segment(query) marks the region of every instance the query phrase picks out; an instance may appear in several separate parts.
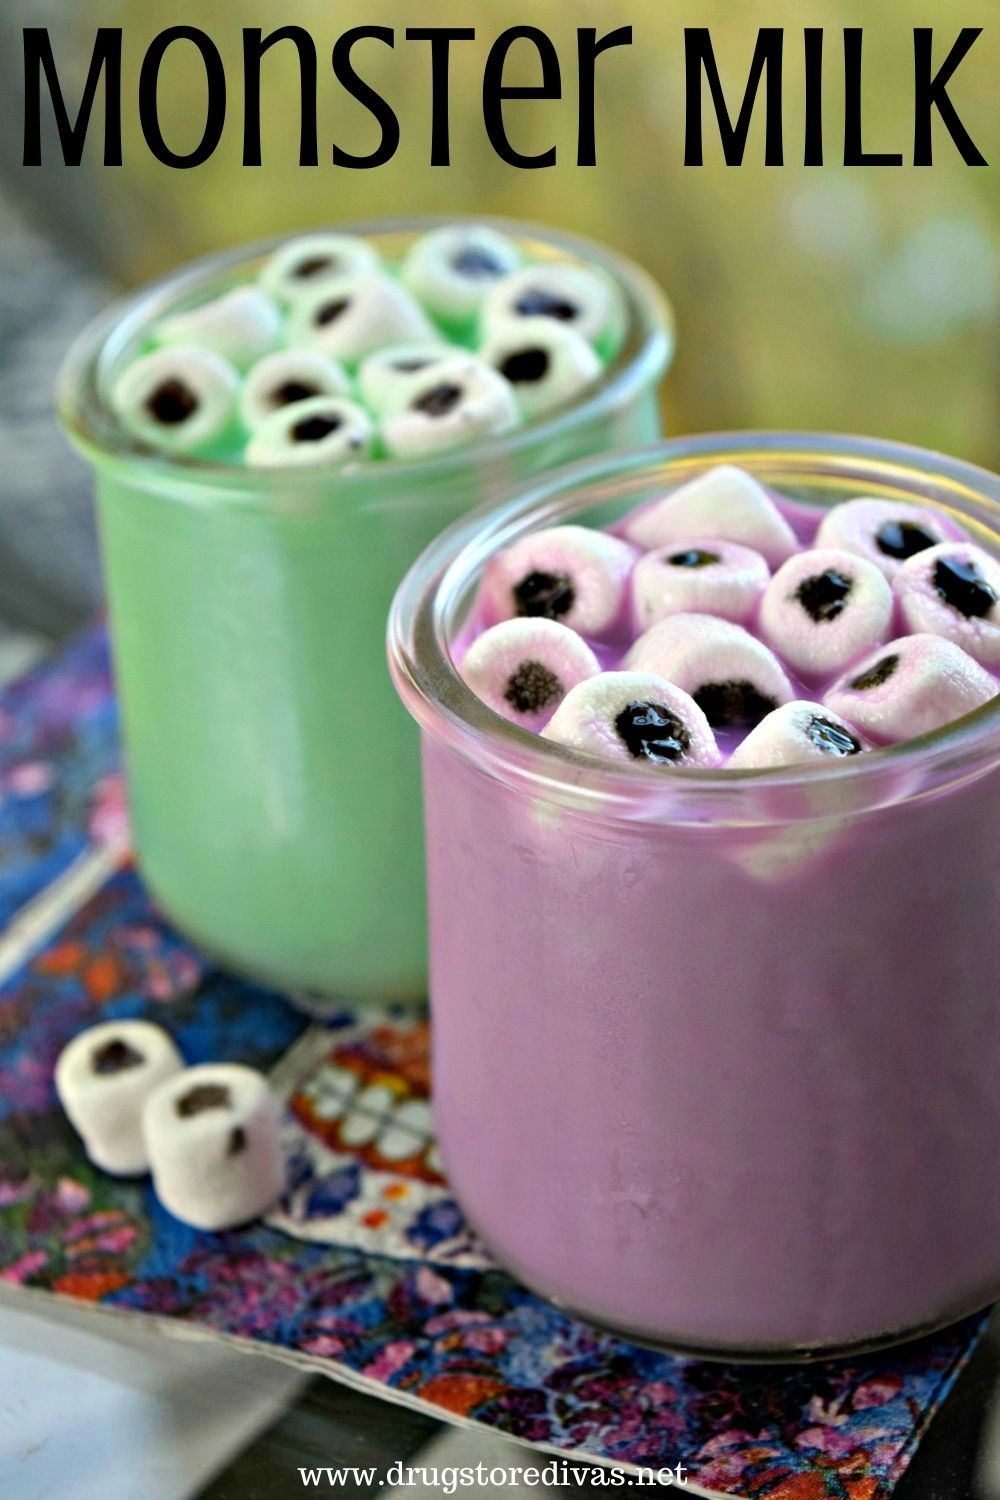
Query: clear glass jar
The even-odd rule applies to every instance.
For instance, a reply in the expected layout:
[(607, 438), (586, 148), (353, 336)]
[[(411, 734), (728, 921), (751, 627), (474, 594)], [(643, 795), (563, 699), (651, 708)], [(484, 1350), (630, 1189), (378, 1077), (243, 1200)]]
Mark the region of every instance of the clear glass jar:
[[(394, 589), (423, 546), (460, 515), (509, 491), (511, 485), (584, 454), (651, 441), (660, 431), (657, 389), (672, 348), (672, 316), (659, 291), (638, 267), (591, 242), (523, 224), (491, 221), (519, 240), (533, 258), (597, 264), (618, 282), (629, 312), (628, 339), (604, 377), (581, 401), (507, 435), (419, 462), (378, 460), (349, 473), (253, 469), (151, 455), (137, 447), (110, 413), (104, 394), (153, 321), (250, 276), (279, 241), (231, 252), (193, 265), (114, 306), (80, 338), (64, 362), (59, 395), (62, 422), (94, 469), (138, 859), (152, 892), (175, 923), (228, 965), (306, 997), (420, 999), (426, 992), (425, 914), (417, 736), (390, 686), (384, 658), (384, 625)], [(441, 219), (346, 225), (371, 239), (390, 261)]]
[(721, 461), (741, 465), (780, 491), (821, 506), (862, 494), (935, 503), (995, 549), (1000, 531), (1000, 478), (929, 453), (868, 440), (815, 435), (752, 434), (697, 438), (574, 466), (442, 536), (412, 569), (395, 600), (389, 655), (398, 690), (422, 728), (429, 874), (430, 954), (436, 1120), (445, 1166), (466, 1213), (500, 1260), (540, 1293), (594, 1321), (635, 1338), (705, 1355), (793, 1358), (898, 1340), (986, 1305), (1000, 1292), (1000, 948), (1000, 699), (956, 724), (906, 744), (818, 767), (665, 773), (603, 764), (531, 735), (489, 711), (460, 681), (450, 654), (487, 558), (535, 528), (569, 520), (604, 524), (651, 495)]

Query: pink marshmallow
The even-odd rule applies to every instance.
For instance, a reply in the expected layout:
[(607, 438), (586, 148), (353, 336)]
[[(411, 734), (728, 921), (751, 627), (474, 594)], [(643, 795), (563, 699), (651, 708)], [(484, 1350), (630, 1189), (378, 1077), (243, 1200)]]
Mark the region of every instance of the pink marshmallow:
[(832, 548), (858, 555), (875, 564), (890, 582), (908, 558), (928, 548), (946, 541), (964, 538), (963, 528), (942, 513), (911, 503), (868, 498), (858, 498), (837, 504), (825, 516), (816, 534), (815, 547)]
[(792, 765), (851, 756), (861, 752), (863, 745), (854, 729), (825, 705), (805, 700), (795, 700), (779, 707), (765, 717), (746, 737), (731, 755), (729, 765), (734, 768), (761, 768)]
[(693, 696), (713, 726), (755, 724), (778, 705), (794, 697), (787, 674), (769, 648), (738, 624), (695, 612), (672, 615), (653, 626), (635, 642), (624, 660), (627, 670), (655, 672)]
[(626, 521), (624, 529), (627, 539), (648, 550), (695, 538), (722, 540), (741, 544), (763, 555), (770, 565), (777, 566), (796, 551), (797, 544), (794, 532), (764, 488), (746, 472), (732, 465), (719, 465), (677, 488), (662, 499), (635, 511)]
[(760, 613), (760, 628), (765, 639), (790, 666), (807, 678), (823, 677), (841, 671), (890, 635), (893, 607), (892, 590), (876, 565), (850, 553), (828, 549), (813, 549), (790, 558), (775, 574), (764, 593)]
[(751, 618), (771, 574), (761, 554), (736, 543), (715, 540), (695, 539), (683, 544), (674, 544), (647, 554), (638, 561), (632, 576), (633, 613), (638, 629), (644, 630), (661, 619), (680, 612), (708, 613), (740, 623)]
[(911, 631), (933, 633), (953, 642), (983, 665), (1000, 666), (1000, 562), (982, 549), (968, 542), (951, 542), (931, 548), (909, 559), (897, 573), (894, 585), (904, 621)]
[(523, 618), (504, 621), (484, 632), (470, 646), (463, 659), (460, 672), (470, 689), (496, 712), (527, 729), (536, 731), (545, 723), (570, 689), (600, 672), (600, 664), (590, 647), (571, 628), (546, 618)]
[(877, 744), (887, 744), (902, 741), (933, 731), (981, 707), (997, 695), (998, 685), (992, 676), (957, 645), (938, 636), (923, 633), (901, 637), (881, 647), (837, 683), (825, 696), (825, 707), (842, 716)]
[(606, 672), (580, 683), (568, 693), (542, 733), (545, 738), (609, 760), (671, 766), (716, 766), (721, 762), (718, 748), (704, 713), (687, 694), (658, 675), (646, 672)]
[(636, 554), (627, 543), (602, 531), (574, 524), (545, 529), (527, 536), (493, 557), (485, 570), (480, 595), (485, 617), (498, 620), (519, 616), (551, 618), (590, 637), (600, 637), (610, 631), (620, 619)]

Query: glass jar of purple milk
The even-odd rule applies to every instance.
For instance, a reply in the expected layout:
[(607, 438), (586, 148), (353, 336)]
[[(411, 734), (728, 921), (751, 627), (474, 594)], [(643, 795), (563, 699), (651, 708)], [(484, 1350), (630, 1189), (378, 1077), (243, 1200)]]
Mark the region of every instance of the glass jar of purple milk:
[[(904, 1340), (985, 1306), (1000, 1293), (1000, 951), (996, 939), (1000, 909), (1000, 478), (930, 452), (859, 438), (793, 434), (739, 434), (695, 438), (575, 465), (450, 529), (422, 557), (397, 593), (388, 637), (396, 687), (421, 727), (428, 862), (435, 1116), (444, 1163), (466, 1215), (500, 1262), (553, 1302), (629, 1337), (704, 1356), (790, 1359)], [(719, 473), (754, 493), (712, 495)]]

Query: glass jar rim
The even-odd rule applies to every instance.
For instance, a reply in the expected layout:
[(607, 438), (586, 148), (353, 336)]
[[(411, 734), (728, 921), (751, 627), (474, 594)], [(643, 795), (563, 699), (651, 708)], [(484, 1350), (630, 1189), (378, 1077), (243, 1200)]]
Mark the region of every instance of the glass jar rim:
[(487, 227), (540, 244), (600, 267), (625, 292), (635, 321), (635, 347), (613, 359), (601, 377), (582, 398), (548, 416), (528, 421), (510, 433), (417, 459), (382, 458), (349, 471), (352, 483), (370, 474), (381, 483), (388, 477), (403, 483), (432, 471), (443, 476), (470, 464), (484, 465), (587, 424), (663, 377), (676, 347), (672, 305), (654, 279), (637, 263), (603, 244), (569, 232), (511, 218), (469, 215), (419, 215), (353, 221), (305, 229), (230, 248), (192, 261), (115, 300), (82, 330), (65, 355), (57, 378), (56, 401), (59, 420), (73, 443), (93, 462), (122, 463), (143, 475), (151, 489), (166, 481), (176, 488), (180, 479), (235, 498), (254, 499), (264, 488), (310, 488), (337, 478), (318, 466), (257, 469), (184, 455), (160, 455), (137, 444), (101, 397), (102, 374), (130, 337), (200, 285), (267, 256), (300, 234), (417, 235), (442, 227)]
[[(408, 571), (394, 599), (386, 634), (390, 669), (400, 697), (423, 730), (498, 780), (542, 798), (593, 813), (647, 823), (748, 823), (814, 820), (845, 809), (840, 788), (850, 786), (849, 812), (869, 810), (916, 795), (912, 773), (938, 772), (945, 781), (957, 781), (1000, 765), (1000, 696), (960, 720), (906, 741), (826, 763), (752, 769), (692, 768), (664, 777), (641, 765), (613, 764), (541, 738), (493, 711), (468, 688), (455, 666), (448, 643), (456, 611), (492, 554), (530, 531), (571, 519), (584, 505), (614, 498), (616, 481), (655, 481), (662, 470), (668, 486), (722, 462), (767, 471), (767, 482), (832, 476), (854, 495), (905, 491), (907, 498), (944, 507), (973, 503), (996, 509), (992, 529), (1000, 530), (1000, 477), (973, 465), (913, 446), (841, 434), (748, 431), (697, 435), (632, 451), (584, 459), (522, 487), (500, 504), (471, 514), (444, 531)], [(802, 792), (787, 815), (775, 818), (775, 793)], [(559, 505), (569, 496), (582, 501), (577, 506)]]

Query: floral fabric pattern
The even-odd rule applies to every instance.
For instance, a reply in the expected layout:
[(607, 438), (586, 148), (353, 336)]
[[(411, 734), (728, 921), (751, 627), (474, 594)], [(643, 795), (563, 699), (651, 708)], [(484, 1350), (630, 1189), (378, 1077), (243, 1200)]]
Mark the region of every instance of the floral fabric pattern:
[(105, 631), (99, 626), (78, 638), (62, 655), (47, 661), (0, 693), (0, 928), (6, 924), (17, 910), (66, 870), (92, 841), (103, 842), (110, 832), (109, 811), (114, 801), (121, 802), (117, 721)]

